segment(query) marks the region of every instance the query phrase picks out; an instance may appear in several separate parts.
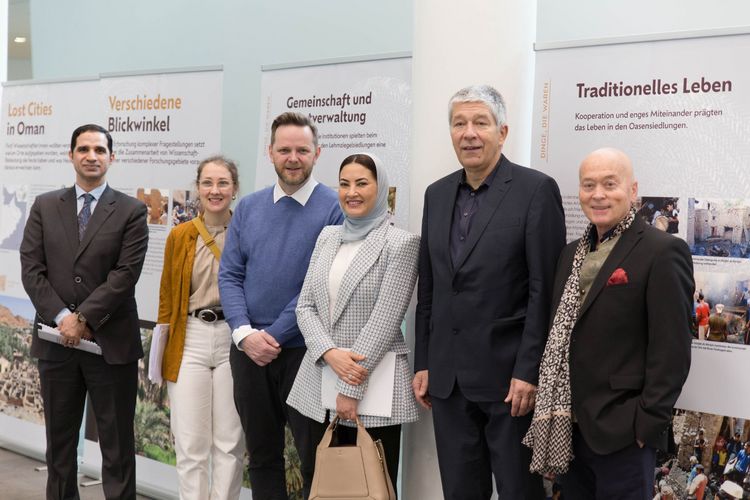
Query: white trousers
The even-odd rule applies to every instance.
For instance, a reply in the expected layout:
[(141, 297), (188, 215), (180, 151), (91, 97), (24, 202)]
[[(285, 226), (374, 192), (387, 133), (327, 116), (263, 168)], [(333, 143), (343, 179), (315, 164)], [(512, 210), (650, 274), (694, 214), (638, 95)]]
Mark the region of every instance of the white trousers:
[(171, 429), (175, 439), (176, 465), (179, 481), (180, 500), (214, 500), (237, 499), (240, 493), (245, 449), (241, 424), (234, 404), (233, 393), (233, 382), (229, 359), (231, 343), (231, 331), (224, 320), (208, 324), (197, 318), (188, 317), (185, 345), (177, 382), (167, 382), (171, 411)]

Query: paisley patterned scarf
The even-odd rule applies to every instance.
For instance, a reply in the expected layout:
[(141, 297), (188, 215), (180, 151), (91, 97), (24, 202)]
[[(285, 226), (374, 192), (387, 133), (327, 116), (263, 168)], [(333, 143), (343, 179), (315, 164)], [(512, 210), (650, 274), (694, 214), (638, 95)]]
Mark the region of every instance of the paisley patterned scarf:
[[(581, 304), (580, 281), (580, 271), (591, 245), (590, 235), (594, 229), (593, 224), (589, 224), (578, 244), (575, 253), (570, 274), (567, 280), (554, 318), (540, 366), (538, 394), (532, 422), (528, 431), (522, 442), (533, 450), (530, 471), (539, 473), (564, 474), (568, 469), (569, 463), (573, 459), (572, 444), (572, 408), (569, 357), (571, 335), (577, 320)], [(632, 225), (636, 215), (635, 209), (631, 209), (629, 213), (602, 242), (620, 235)]]

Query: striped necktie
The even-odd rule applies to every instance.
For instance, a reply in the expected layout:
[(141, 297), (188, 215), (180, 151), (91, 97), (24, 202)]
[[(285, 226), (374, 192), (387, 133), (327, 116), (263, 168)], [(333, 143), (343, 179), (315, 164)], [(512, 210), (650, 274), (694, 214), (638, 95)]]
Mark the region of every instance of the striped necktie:
[(82, 241), (86, 228), (91, 216), (91, 203), (94, 199), (94, 196), (89, 193), (86, 193), (82, 195), (84, 202), (83, 206), (81, 210), (78, 214), (78, 227), (79, 241)]

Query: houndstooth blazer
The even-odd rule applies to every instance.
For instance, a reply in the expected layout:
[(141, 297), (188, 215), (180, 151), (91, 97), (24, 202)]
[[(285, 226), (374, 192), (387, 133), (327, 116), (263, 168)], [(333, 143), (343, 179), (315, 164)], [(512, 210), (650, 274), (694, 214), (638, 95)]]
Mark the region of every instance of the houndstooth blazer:
[[(407, 359), (408, 350), (400, 327), (411, 299), (417, 276), (419, 237), (385, 223), (369, 233), (343, 277), (333, 313), (329, 314), (328, 282), (330, 269), (341, 243), (341, 226), (326, 226), (318, 238), (298, 301), (296, 312), (299, 327), (305, 339), (307, 350), (286, 403), (317, 422), (324, 422), (326, 412), (321, 403), (322, 368), (325, 364), (322, 355), (331, 348), (348, 348), (367, 357), (360, 364), (372, 372), (387, 351), (397, 352), (392, 418), (361, 415), (360, 419), (365, 427), (377, 427), (414, 421), (418, 417), (416, 403), (411, 387), (412, 372)], [(352, 386), (339, 379), (336, 388), (341, 394), (361, 400), (367, 388), (367, 380), (359, 386)]]

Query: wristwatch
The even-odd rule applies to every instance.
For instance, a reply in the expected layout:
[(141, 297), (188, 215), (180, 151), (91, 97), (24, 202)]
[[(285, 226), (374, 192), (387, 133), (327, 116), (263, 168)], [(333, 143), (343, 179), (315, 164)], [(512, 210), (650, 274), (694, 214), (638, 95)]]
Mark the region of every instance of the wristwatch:
[(86, 323), (86, 319), (84, 315), (79, 311), (75, 311), (75, 314), (77, 319), (79, 323), (83, 323), (84, 324)]

